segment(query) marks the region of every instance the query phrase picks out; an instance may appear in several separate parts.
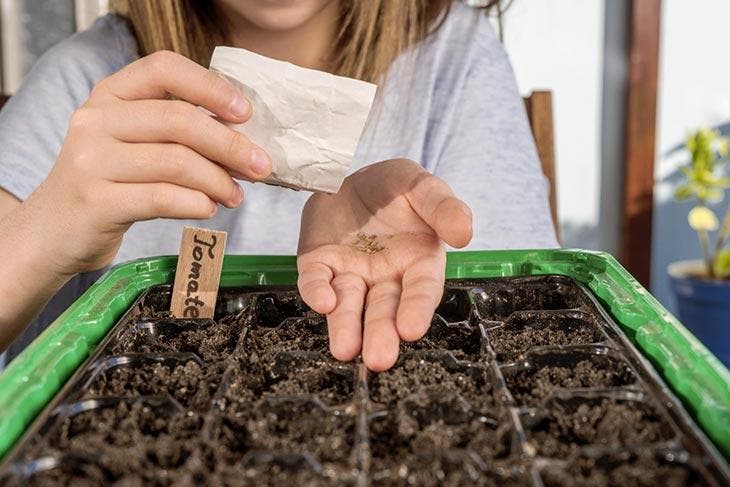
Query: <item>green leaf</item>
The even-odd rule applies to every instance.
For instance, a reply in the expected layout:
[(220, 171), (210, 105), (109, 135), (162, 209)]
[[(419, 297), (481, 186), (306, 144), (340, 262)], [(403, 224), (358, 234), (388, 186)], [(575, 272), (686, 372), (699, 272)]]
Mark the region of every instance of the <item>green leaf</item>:
[(730, 154), (730, 141), (720, 135), (719, 131), (706, 128), (701, 128), (688, 135), (686, 147), (690, 154), (690, 162), (685, 166), (680, 168), (681, 173), (685, 176), (686, 182), (675, 190), (675, 199), (682, 200), (696, 198), (702, 206), (707, 202), (717, 202), (723, 200), (725, 188), (730, 188), (730, 177), (724, 177), (721, 172), (717, 170), (717, 163), (726, 161), (722, 158)]
[(679, 200), (685, 200), (692, 197), (694, 193), (691, 188), (687, 185), (683, 185), (676, 189), (675, 194), (675, 198)]
[(719, 178), (718, 178), (716, 183), (719, 187), (726, 188), (730, 188), (730, 177), (721, 177)]

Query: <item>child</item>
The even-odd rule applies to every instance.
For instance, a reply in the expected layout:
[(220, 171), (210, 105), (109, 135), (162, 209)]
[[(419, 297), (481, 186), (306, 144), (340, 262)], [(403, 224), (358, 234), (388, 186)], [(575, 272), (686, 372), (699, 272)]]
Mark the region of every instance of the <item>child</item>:
[[(30, 72), (25, 83), (0, 114), (0, 235), (6, 275), (25, 277), (5, 280), (0, 289), (9, 304), (0, 311), (0, 347), (5, 347), (72, 276), (101, 269), (112, 263), (152, 255), (176, 253), (181, 228), (192, 219), (206, 219), (205, 226), (228, 231), (228, 253), (293, 253), (298, 235), (299, 288), (305, 301), (316, 311), (327, 314), (333, 356), (346, 361), (360, 353), (372, 370), (385, 370), (397, 360), (399, 340), (415, 340), (424, 334), (443, 290), (445, 244), (463, 248), (472, 236), (471, 208), (476, 216), (472, 246), (480, 248), (555, 247), (546, 190), (523, 108), (507, 58), (482, 12), (448, 0), (300, 0), (296, 1), (232, 0), (129, 0), (113, 4), (120, 15), (109, 15), (49, 51)], [(269, 175), (271, 163), (265, 150), (195, 108), (203, 106), (224, 120), (242, 123), (257, 112), (235, 88), (190, 59), (206, 66), (215, 44), (233, 45), (297, 64), (379, 83), (380, 87), (375, 107), (356, 154), (355, 171), (337, 195), (312, 195), (301, 213), (308, 195), (257, 184), (246, 184), (246, 204), (236, 178), (255, 182)], [(379, 253), (361, 252), (353, 242), (358, 234), (382, 236)], [(42, 314), (31, 336), (52, 319)], [(65, 295), (55, 307), (69, 305)]]

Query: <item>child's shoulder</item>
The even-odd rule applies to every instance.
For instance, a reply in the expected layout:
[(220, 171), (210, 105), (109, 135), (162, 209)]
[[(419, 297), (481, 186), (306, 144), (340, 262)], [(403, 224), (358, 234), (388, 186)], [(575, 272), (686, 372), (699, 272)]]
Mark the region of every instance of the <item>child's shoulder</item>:
[(511, 67), (505, 50), (497, 36), (487, 15), (484, 10), (470, 7), (458, 0), (453, 0), (447, 14), (438, 25), (438, 28), (422, 41), (415, 49), (418, 76), (427, 76), (431, 72), (436, 79), (443, 81), (445, 77), (456, 81), (468, 73), (481, 70), (480, 66), (490, 66), (491, 76), (502, 74), (511, 74)]
[(487, 15), (484, 10), (470, 7), (458, 0), (453, 0), (446, 15), (438, 24), (438, 28), (416, 46), (413, 52), (415, 59), (405, 53), (390, 69), (395, 78), (411, 75), (411, 83), (419, 79), (432, 90), (452, 92), (464, 84), (466, 76), (478, 76), (499, 79), (512, 76), (512, 70), (505, 50), (498, 38)]
[(427, 41), (446, 44), (452, 47), (460, 47), (462, 51), (468, 51), (470, 46), (477, 46), (482, 49), (488, 46), (494, 48), (501, 49), (501, 44), (496, 35), (487, 15), (484, 10), (468, 6), (459, 0), (454, 0), (451, 4), (447, 14), (442, 20), (438, 29)]
[(98, 18), (87, 30), (78, 32), (57, 44), (46, 52), (37, 64), (40, 69), (48, 69), (62, 71), (79, 71), (93, 78), (103, 77), (116, 71), (138, 57), (137, 44), (135, 38), (124, 19), (114, 14), (109, 14)]

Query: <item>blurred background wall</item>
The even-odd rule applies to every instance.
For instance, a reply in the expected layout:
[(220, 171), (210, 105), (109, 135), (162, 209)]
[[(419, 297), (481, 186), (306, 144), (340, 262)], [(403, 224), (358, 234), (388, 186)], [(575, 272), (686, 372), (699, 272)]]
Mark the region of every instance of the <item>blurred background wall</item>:
[[(618, 256), (620, 246), (622, 171), (626, 66), (626, 17), (628, 9), (627, 0), (516, 0), (504, 14), (504, 38), (522, 93), (543, 88), (553, 89), (559, 214), (564, 246), (603, 250)], [(688, 226), (686, 217), (692, 203), (673, 201), (673, 193), (679, 181), (678, 168), (687, 162), (687, 154), (681, 149), (688, 133), (702, 126), (715, 127), (730, 136), (730, 66), (727, 62), (727, 25), (730, 18), (730, 0), (662, 0), (661, 22), (653, 226), (651, 248), (651, 291), (672, 312), (675, 308), (666, 273), (666, 266), (673, 261), (699, 258), (700, 252), (696, 236)], [(718, 214), (728, 205), (726, 201), (715, 206)]]
[[(688, 133), (701, 126), (717, 127), (726, 135), (730, 135), (730, 65), (727, 61), (727, 34), (730, 15), (730, 1), (720, 0), (665, 0), (663, 5), (659, 89), (657, 154), (655, 166), (654, 218), (652, 246), (652, 291), (662, 303), (674, 305), (666, 273), (666, 266), (673, 261), (699, 258), (700, 252), (696, 236), (687, 225), (687, 214), (692, 205), (687, 202), (680, 203), (673, 200), (673, 193), (679, 179), (678, 167), (687, 162), (687, 156), (681, 148)], [(716, 213), (720, 216), (729, 202), (725, 201), (715, 206)]]

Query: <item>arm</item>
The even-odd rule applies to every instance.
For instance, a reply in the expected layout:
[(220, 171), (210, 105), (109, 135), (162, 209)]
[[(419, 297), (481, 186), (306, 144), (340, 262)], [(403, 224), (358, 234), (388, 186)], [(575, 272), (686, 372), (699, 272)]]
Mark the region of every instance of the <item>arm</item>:
[(44, 228), (41, 222), (33, 214), (33, 203), (23, 204), (10, 193), (0, 189), (0, 236), (0, 255), (4, 256), (3, 271), (7, 279), (0, 283), (0, 291), (5, 297), (5, 302), (0, 311), (0, 350), (4, 349), (42, 309), (50, 298), (60, 289), (70, 276), (55, 273), (48, 265), (49, 256), (53, 255), (52, 249), (43, 249), (47, 242), (38, 232)]

